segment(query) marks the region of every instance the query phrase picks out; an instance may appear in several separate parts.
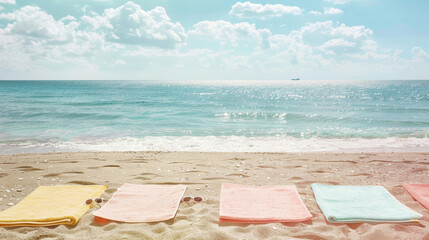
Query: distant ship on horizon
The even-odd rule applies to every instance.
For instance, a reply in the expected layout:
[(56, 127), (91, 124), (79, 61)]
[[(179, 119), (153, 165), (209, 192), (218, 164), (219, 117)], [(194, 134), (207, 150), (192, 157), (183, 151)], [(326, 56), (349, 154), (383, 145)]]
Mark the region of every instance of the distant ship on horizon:
[(295, 81), (300, 80), (300, 78), (292, 78), (291, 80)]

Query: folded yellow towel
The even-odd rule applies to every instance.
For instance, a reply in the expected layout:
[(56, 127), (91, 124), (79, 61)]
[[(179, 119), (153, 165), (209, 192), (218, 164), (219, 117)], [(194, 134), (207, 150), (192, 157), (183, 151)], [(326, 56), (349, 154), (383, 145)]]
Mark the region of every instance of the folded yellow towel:
[(108, 186), (96, 185), (85, 186), (77, 185), (60, 185), (58, 186), (40, 186), (34, 191), (16, 205), (0, 212), (0, 227), (33, 226), (46, 226), (63, 224), (70, 225), (75, 225), (82, 215), (86, 213), (90, 206), (85, 203), (87, 199), (99, 197)]

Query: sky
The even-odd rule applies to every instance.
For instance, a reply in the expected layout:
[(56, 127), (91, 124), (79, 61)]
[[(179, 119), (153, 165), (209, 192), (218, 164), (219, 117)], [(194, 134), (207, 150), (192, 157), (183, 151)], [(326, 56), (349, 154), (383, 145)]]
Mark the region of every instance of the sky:
[(0, 80), (69, 80), (73, 79), (82, 80), (238, 80), (278, 80), (296, 78), (316, 80), (334, 80), (429, 79), (429, 1), (417, 0), (273, 0), (266, 1), (196, 0), (160, 0), (156, 1), (140, 0), (127, 1), (117, 0), (0, 0)]

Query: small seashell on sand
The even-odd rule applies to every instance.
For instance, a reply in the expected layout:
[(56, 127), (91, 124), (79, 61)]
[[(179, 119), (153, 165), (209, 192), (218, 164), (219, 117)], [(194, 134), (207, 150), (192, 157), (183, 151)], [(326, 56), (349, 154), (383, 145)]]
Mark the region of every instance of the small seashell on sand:
[(11, 206), (15, 205), (13, 204), (15, 203), (9, 203), (6, 205)]
[(18, 178), (19, 181), (22, 181), (24, 179), (22, 178)]

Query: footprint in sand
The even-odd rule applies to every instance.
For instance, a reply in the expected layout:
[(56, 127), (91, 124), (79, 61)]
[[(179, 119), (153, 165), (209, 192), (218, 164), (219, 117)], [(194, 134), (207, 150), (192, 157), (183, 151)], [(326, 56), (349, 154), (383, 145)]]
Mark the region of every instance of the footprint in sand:
[(8, 176), (8, 174), (6, 173), (0, 173), (0, 178), (2, 178)]
[(42, 176), (46, 178), (51, 177), (55, 177), (65, 175), (81, 174), (83, 174), (83, 172), (63, 172), (61, 173), (53, 173), (44, 175)]
[(146, 160), (131, 160), (129, 161), (125, 161), (123, 162), (130, 163), (148, 163), (148, 161)]
[(147, 176), (151, 176), (158, 177), (159, 175), (152, 173), (147, 173), (143, 172), (145, 173), (141, 173), (138, 175)]
[(78, 163), (78, 161), (61, 161), (63, 162), (59, 162), (62, 163)]
[(22, 166), (15, 168), (18, 169), (21, 171), (25, 172), (38, 171), (42, 170), (42, 169), (31, 167), (33, 166)]
[(119, 168), (122, 166), (118, 165), (103, 165), (105, 166), (101, 166), (107, 168), (108, 167)]
[(193, 170), (188, 170), (190, 171), (187, 170), (183, 173), (207, 173), (203, 171)]
[(144, 180), (144, 181), (153, 179), (157, 177), (159, 177), (159, 175), (151, 173), (140, 173), (142, 174), (132, 175), (135, 176), (140, 176), (138, 177), (133, 178), (136, 179)]
[(85, 181), (71, 181), (67, 183), (82, 185), (100, 185), (98, 184), (93, 182)]
[(167, 163), (170, 164), (190, 164), (186, 162), (169, 162), (171, 163)]
[(249, 176), (244, 174), (229, 174), (225, 176), (235, 176), (247, 178), (251, 176)]
[(88, 169), (92, 169), (107, 168), (121, 168), (121, 166), (119, 165), (103, 165), (105, 166), (93, 167), (88, 167)]
[(360, 177), (358, 176), (367, 177), (368, 178), (372, 176), (371, 174), (363, 173), (360, 174), (350, 175), (347, 176), (356, 177)]
[(143, 177), (136, 177), (132, 179), (144, 180), (142, 181), (151, 180), (151, 178)]

